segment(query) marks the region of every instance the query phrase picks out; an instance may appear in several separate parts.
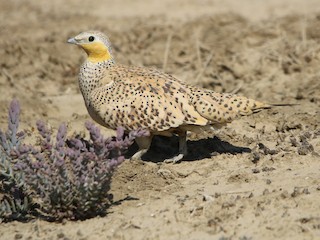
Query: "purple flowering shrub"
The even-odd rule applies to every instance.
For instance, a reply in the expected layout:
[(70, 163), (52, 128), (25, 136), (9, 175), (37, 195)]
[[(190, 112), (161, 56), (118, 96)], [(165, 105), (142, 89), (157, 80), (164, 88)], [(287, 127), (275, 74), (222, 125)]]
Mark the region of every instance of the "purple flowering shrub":
[(71, 219), (84, 219), (105, 214), (112, 201), (112, 196), (109, 192), (110, 188), (111, 178), (116, 167), (124, 161), (124, 154), (136, 137), (147, 136), (148, 132), (144, 130), (132, 131), (126, 136), (122, 127), (117, 128), (117, 136), (112, 138), (104, 138), (97, 126), (88, 121), (85, 125), (90, 134), (89, 141), (78, 136), (67, 138), (67, 124), (61, 124), (55, 138), (43, 121), (38, 121), (36, 124), (40, 139), (35, 146), (23, 143), (24, 133), (18, 132), (20, 108), (18, 101), (12, 100), (9, 110), (9, 121), (7, 133), (0, 131), (0, 219), (5, 220), (20, 219), (27, 219), (33, 216), (39, 216), (52, 221), (60, 220), (64, 218)]

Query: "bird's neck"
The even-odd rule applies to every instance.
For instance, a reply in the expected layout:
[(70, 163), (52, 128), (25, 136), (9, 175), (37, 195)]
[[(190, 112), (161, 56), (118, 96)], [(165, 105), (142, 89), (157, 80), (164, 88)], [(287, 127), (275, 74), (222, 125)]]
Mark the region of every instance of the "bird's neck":
[(89, 61), (93, 63), (105, 62), (113, 59), (111, 52), (111, 49), (109, 48), (104, 44), (100, 42), (95, 42), (97, 43), (83, 44), (80, 46), (84, 49), (88, 56), (87, 61)]
[[(113, 59), (108, 59), (110, 60), (93, 63), (89, 60), (85, 61), (82, 65), (80, 69), (79, 78), (79, 86), (82, 94), (86, 103), (86, 105), (89, 101), (89, 97), (91, 92), (95, 89), (101, 86), (101, 79), (105, 77), (109, 68), (111, 68), (115, 63)], [(108, 82), (103, 82), (106, 83)]]

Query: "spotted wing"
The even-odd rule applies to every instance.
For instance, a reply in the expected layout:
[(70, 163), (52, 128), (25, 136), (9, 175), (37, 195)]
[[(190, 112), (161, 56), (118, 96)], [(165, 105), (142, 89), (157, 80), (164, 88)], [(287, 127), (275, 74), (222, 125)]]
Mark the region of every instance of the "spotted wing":
[(122, 126), (128, 130), (135, 129), (139, 127), (146, 128), (153, 132), (159, 132), (185, 125), (205, 125), (209, 122), (197, 112), (190, 101), (189, 92), (187, 87), (173, 77), (155, 70), (136, 67), (126, 67), (119, 66), (111, 68), (104, 80), (106, 84), (92, 92), (91, 97), (91, 101), (95, 110), (108, 126), (113, 129), (118, 126)]

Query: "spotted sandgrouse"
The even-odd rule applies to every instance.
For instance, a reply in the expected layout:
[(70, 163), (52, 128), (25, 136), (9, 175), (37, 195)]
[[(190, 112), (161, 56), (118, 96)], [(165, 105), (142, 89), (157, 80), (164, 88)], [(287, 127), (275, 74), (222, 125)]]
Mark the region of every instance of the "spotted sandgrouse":
[(124, 127), (127, 131), (139, 128), (143, 128), (149, 130), (151, 136), (135, 139), (140, 149), (132, 158), (140, 158), (149, 148), (154, 135), (170, 136), (174, 134), (179, 135), (179, 154), (170, 160), (175, 162), (180, 160), (187, 153), (186, 140), (186, 132), (191, 131), (195, 132), (204, 131), (212, 127), (219, 127), (242, 115), (247, 115), (264, 108), (270, 107), (270, 105), (240, 96), (217, 93), (210, 90), (188, 85), (172, 76), (157, 70), (142, 67), (124, 66), (116, 64), (113, 57), (110, 42), (107, 36), (100, 32), (94, 31), (87, 31), (69, 39), (68, 42), (82, 47), (88, 56), (86, 60), (81, 66), (79, 76), (79, 85), (89, 114), (96, 122), (108, 128), (115, 129), (119, 126)]

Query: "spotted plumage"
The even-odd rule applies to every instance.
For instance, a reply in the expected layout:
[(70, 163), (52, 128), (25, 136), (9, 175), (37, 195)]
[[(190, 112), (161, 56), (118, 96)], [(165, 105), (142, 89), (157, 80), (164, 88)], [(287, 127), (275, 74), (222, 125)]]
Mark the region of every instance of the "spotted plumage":
[(104, 34), (94, 31), (81, 33), (67, 42), (81, 46), (86, 52), (88, 57), (81, 67), (79, 75), (79, 84), (86, 106), (91, 117), (100, 124), (108, 128), (115, 129), (119, 126), (124, 127), (127, 131), (139, 128), (149, 129), (151, 136), (137, 139), (140, 150), (133, 158), (140, 158), (150, 146), (153, 135), (163, 135), (170, 136), (176, 133), (180, 138), (179, 155), (171, 160), (175, 161), (179, 160), (187, 153), (186, 144), (186, 131), (202, 131), (212, 127), (218, 127), (235, 119), (240, 116), (250, 114), (260, 109), (271, 107), (269, 105), (247, 98), (229, 94), (216, 93), (210, 90), (188, 85), (172, 76), (155, 69), (151, 69), (140, 67), (117, 65), (114, 60), (109, 40)]

